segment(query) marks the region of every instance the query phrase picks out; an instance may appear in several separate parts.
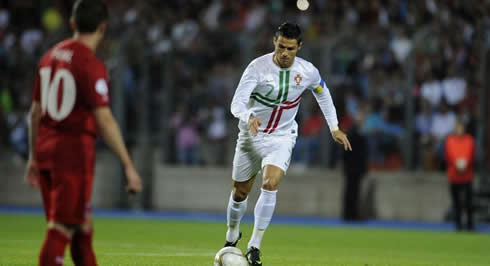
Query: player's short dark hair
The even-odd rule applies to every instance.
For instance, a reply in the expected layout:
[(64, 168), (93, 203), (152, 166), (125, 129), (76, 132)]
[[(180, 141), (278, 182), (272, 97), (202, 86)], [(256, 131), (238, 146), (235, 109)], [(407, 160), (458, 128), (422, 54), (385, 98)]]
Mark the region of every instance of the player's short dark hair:
[(92, 33), (96, 31), (100, 24), (108, 19), (108, 10), (103, 0), (77, 0), (73, 7), (72, 14), (72, 18), (76, 25), (78, 32), (83, 33)]
[(299, 45), (300, 44), (302, 43), (302, 33), (301, 29), (298, 24), (294, 23), (286, 22), (279, 26), (275, 34), (276, 38), (280, 36), (282, 36), (289, 39), (296, 39)]

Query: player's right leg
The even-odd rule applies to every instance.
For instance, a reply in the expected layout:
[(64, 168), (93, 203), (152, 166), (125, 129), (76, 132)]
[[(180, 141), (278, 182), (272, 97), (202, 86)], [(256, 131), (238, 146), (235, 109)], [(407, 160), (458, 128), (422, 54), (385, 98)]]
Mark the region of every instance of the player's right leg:
[(49, 171), (40, 171), (40, 184), (42, 195), (43, 203), (47, 220), (48, 222), (46, 235), (41, 250), (39, 258), (39, 266), (52, 265), (63, 265), (64, 259), (64, 254), (66, 247), (71, 240), (72, 235), (74, 231), (72, 227), (55, 221), (56, 204), (55, 197), (56, 192), (59, 187), (53, 178)]
[(62, 224), (54, 222), (49, 222), (47, 231), (45, 239), (40, 253), (39, 260), (39, 265), (42, 266), (63, 265), (64, 261), (64, 255), (66, 247), (70, 242), (75, 228)]
[(246, 181), (242, 182), (233, 181), (233, 189), (229, 199), (227, 210), (227, 224), (228, 228), (226, 234), (226, 241), (224, 246), (236, 246), (241, 236), (239, 228), (240, 222), (247, 208), (248, 195), (254, 183), (255, 177), (255, 176)]
[(233, 189), (229, 199), (227, 210), (227, 223), (228, 229), (226, 233), (226, 241), (225, 246), (236, 246), (237, 243), (240, 237), (239, 225), (242, 218), (247, 209), (247, 205), (248, 195), (251, 189), (255, 179), (255, 177), (260, 170), (261, 164), (261, 159), (259, 155), (254, 152), (254, 144), (250, 137), (241, 134), (238, 139), (233, 162), (232, 178), (233, 180)]

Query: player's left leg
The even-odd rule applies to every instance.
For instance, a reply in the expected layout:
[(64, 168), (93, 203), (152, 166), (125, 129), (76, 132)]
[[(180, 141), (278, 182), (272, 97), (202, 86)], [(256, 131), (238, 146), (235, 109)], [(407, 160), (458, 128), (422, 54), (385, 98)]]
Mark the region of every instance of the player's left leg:
[(248, 250), (247, 255), (250, 265), (262, 265), (260, 258), (260, 253), (259, 251), (264, 233), (271, 221), (276, 203), (276, 196), (278, 187), (281, 180), (285, 174), (284, 170), (274, 165), (265, 165), (263, 173), (263, 183), (260, 195), (255, 207), (254, 214), (255, 218), (252, 236), (248, 244)]
[(71, 246), (71, 256), (73, 261), (75, 265), (80, 266), (92, 266), (97, 265), (95, 255), (92, 244), (93, 240), (93, 224), (92, 215), (88, 214), (86, 220), (78, 229), (74, 234), (72, 239)]
[(296, 142), (296, 136), (291, 135), (289, 136), (274, 136), (264, 139), (263, 143), (265, 143), (264, 148), (260, 151), (263, 157), (261, 165), (263, 170), (263, 181), (260, 195), (254, 210), (255, 221), (252, 236), (248, 244), (248, 249), (247, 256), (250, 265), (262, 265), (260, 258), (260, 251), (259, 251), (264, 233), (270, 223), (275, 208), (277, 189), (289, 166), (293, 149)]
[(450, 184), (450, 189), (453, 207), (454, 214), (454, 220), (457, 232), (462, 230), (462, 212), (461, 207), (462, 209), (461, 202), (461, 184)]

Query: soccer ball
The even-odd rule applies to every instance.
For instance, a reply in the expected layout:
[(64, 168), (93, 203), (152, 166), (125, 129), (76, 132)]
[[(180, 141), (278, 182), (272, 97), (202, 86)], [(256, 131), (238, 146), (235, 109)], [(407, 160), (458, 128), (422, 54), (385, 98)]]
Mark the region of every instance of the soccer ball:
[(249, 266), (248, 262), (243, 253), (239, 248), (233, 247), (225, 247), (218, 251), (218, 252), (215, 257), (214, 262), (214, 266)]

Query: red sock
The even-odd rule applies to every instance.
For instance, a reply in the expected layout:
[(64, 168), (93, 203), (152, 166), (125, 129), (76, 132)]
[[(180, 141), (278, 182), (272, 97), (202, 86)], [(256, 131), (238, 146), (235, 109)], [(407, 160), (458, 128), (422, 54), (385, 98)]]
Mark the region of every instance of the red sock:
[(69, 243), (70, 239), (61, 232), (55, 229), (48, 229), (46, 237), (43, 245), (41, 251), (39, 259), (39, 266), (46, 266), (63, 265), (64, 261), (64, 254), (66, 246)]
[(73, 235), (71, 246), (71, 254), (73, 261), (76, 266), (97, 266), (95, 256), (92, 245), (93, 231), (88, 232), (78, 231)]

